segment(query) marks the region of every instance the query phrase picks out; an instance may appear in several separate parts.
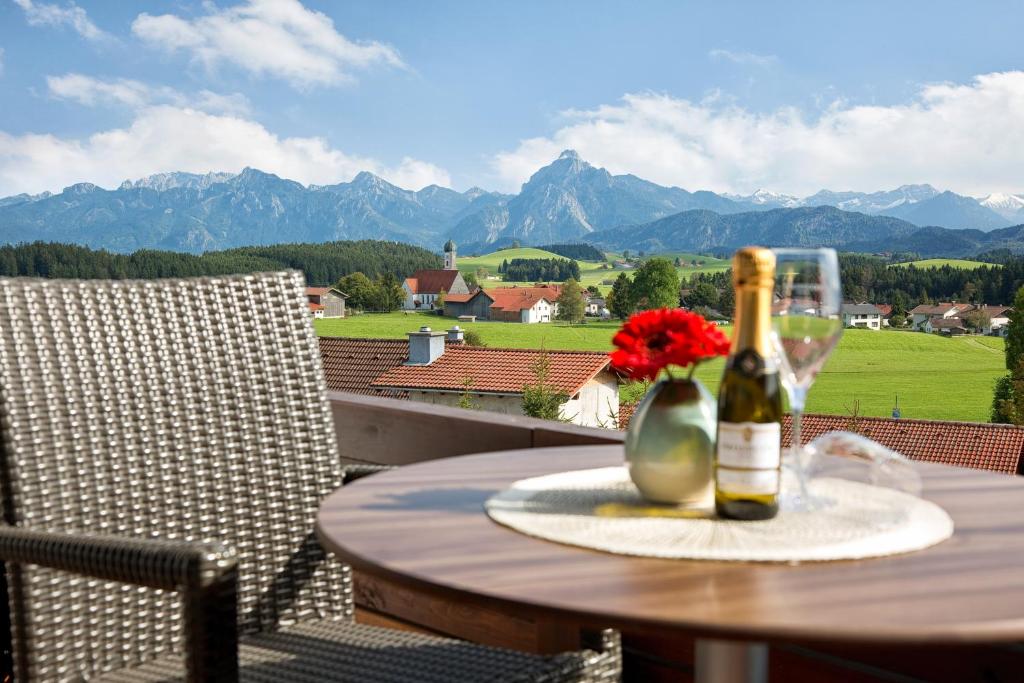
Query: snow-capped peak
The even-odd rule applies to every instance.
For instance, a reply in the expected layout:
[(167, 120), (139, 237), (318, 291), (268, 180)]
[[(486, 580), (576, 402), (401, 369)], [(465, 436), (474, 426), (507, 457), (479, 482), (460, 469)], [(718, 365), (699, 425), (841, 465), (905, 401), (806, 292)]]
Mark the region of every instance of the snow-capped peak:
[(1017, 209), (1024, 208), (1024, 195), (1017, 195), (1005, 193), (993, 193), (980, 200), (981, 205), (994, 209)]
[(978, 201), (981, 205), (995, 212), (1004, 218), (1016, 221), (1024, 216), (1024, 193), (1019, 194), (999, 193), (993, 193)]
[(797, 197), (775, 192), (761, 188), (750, 195), (745, 197), (733, 195), (727, 196), (749, 202), (758, 205), (769, 205), (788, 208), (798, 207), (803, 205), (803, 200)]

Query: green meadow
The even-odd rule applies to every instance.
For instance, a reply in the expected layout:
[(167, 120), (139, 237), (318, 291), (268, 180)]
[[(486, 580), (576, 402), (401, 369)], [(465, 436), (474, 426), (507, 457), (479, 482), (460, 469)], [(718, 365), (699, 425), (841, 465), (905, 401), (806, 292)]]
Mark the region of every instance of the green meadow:
[[(504, 259), (510, 261), (516, 258), (538, 259), (565, 258), (551, 252), (535, 248), (520, 248), (499, 250), (486, 255), (470, 257), (457, 256), (457, 268), (464, 273), (475, 273), (479, 267), (486, 269), (494, 279), (482, 279), (479, 284), (485, 288), (518, 285), (531, 285), (535, 283), (502, 281), (498, 273), (498, 269)], [(581, 283), (584, 287), (591, 285), (597, 286), (603, 293), (610, 289), (610, 283), (622, 272), (631, 273), (634, 269), (621, 267), (613, 265), (614, 261), (622, 258), (622, 253), (606, 253), (607, 261), (602, 262), (588, 261), (577, 261), (580, 267)], [(691, 274), (699, 272), (717, 272), (726, 270), (730, 265), (727, 260), (681, 252), (674, 252), (657, 255), (674, 261), (678, 256), (685, 265), (676, 269), (681, 279), (688, 278)], [(693, 260), (702, 261), (704, 265), (696, 266), (690, 265)]]
[[(952, 338), (903, 331), (846, 330), (837, 348), (819, 376), (809, 395), (808, 411), (848, 415), (858, 401), (861, 416), (889, 416), (897, 395), (903, 417), (988, 422), (994, 381), (1004, 373), (1003, 339), (969, 336)], [(480, 322), (462, 325), (466, 329), (475, 330), (490, 347), (568, 349), (603, 351), (611, 349), (611, 339), (619, 325), (614, 322), (591, 322), (581, 325)], [(363, 314), (344, 319), (316, 320), (316, 332), (323, 336), (404, 338), (405, 334), (424, 325), (443, 330), (454, 322), (450, 319), (427, 313)], [(698, 369), (697, 375), (714, 393), (717, 389), (723, 361), (711, 361)]]
[(892, 264), (892, 267), (903, 267), (912, 265), (920, 269), (939, 268), (947, 265), (953, 268), (962, 269), (974, 269), (984, 266), (995, 267), (999, 267), (999, 264), (994, 264), (977, 261), (958, 259), (952, 259), (934, 258), (902, 263)]

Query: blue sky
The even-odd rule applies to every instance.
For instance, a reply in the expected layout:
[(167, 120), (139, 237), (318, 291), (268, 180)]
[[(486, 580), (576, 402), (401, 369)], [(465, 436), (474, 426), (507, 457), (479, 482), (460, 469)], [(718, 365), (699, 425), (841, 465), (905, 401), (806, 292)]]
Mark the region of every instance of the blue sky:
[(697, 3), (667, 2), (325, 2), (282, 0), (199, 2), (55, 2), (0, 0), (0, 195), (55, 189), (80, 180), (113, 187), (121, 180), (161, 171), (235, 171), (248, 164), (308, 183), (344, 182), (364, 167), (412, 189), (434, 181), (462, 190), (474, 185), (511, 191), (568, 145), (597, 165), (692, 189), (746, 192), (761, 188), (806, 195), (820, 188), (870, 190), (923, 181), (968, 194), (1024, 191), (1024, 48), (1020, 39), (1024, 8), (1021, 2)]

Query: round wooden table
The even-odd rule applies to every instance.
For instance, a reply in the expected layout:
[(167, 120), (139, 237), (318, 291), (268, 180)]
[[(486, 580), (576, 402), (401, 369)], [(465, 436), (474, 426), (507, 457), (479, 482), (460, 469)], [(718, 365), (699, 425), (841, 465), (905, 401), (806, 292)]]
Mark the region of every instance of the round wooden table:
[(483, 511), (483, 502), (518, 479), (563, 471), (617, 465), (623, 462), (622, 446), (586, 446), (500, 452), (423, 462), (357, 480), (325, 499), (316, 526), (323, 546), (359, 570), (429, 594), (506, 607), (512, 613), (574, 620), (596, 627), (698, 636), (697, 680), (764, 680), (767, 641), (804, 641), (924, 644), (1024, 640), (1024, 478), (920, 463), (925, 496), (947, 510), (957, 526), (952, 539), (924, 551), (879, 559), (793, 565), (666, 560), (620, 556), (533, 539), (492, 522)]

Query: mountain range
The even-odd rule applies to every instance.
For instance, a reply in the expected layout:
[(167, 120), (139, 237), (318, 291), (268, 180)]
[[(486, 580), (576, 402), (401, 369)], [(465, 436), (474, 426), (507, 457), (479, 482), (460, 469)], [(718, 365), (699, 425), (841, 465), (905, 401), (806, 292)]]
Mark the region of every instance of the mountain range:
[(124, 183), (113, 191), (82, 182), (55, 194), (19, 195), (0, 199), (0, 243), (46, 241), (74, 243), (121, 252), (150, 248), (197, 252), (247, 245), (374, 238), (400, 241), (436, 248), (448, 237), (459, 242), (463, 252), (490, 250), (517, 240), (527, 245), (581, 240), (618, 248), (709, 250), (747, 243), (821, 245), (891, 250), (926, 228), (947, 241), (938, 244), (919, 240), (926, 249), (916, 251), (952, 256), (977, 252), (991, 243), (1017, 245), (1016, 236), (999, 229), (1024, 222), (1024, 195), (992, 194), (981, 200), (935, 189), (929, 185), (906, 185), (894, 190), (869, 193), (821, 191), (804, 199), (760, 190), (746, 197), (662, 186), (632, 175), (614, 175), (585, 161), (570, 149), (532, 175), (515, 196), (473, 188), (462, 193), (434, 185), (415, 191), (405, 190), (365, 171), (347, 183), (308, 186), (248, 167), (240, 173), (163, 173)]

